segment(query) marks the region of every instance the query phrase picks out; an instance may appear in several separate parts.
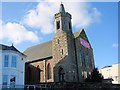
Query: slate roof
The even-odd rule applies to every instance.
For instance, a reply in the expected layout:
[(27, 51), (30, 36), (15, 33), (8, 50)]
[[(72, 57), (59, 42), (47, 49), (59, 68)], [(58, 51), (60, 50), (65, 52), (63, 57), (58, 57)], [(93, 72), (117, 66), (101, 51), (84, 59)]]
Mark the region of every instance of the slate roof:
[(5, 50), (10, 50), (15, 51), (25, 56), (25, 55), (18, 50), (12, 45), (13, 46), (8, 46), (1, 44), (0, 45), (0, 50), (4, 51)]
[(29, 62), (27, 61), (31, 62), (30, 61), (38, 60), (43, 58), (52, 57), (52, 41), (50, 41), (40, 44), (27, 48), (24, 52), (25, 55), (27, 56), (25, 62)]

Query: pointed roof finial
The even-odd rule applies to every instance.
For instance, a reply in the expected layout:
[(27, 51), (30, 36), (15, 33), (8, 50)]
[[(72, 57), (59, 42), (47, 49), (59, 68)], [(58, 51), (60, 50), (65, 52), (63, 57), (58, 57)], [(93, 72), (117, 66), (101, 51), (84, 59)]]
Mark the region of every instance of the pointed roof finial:
[(13, 42), (12, 45), (13, 47)]
[(61, 1), (59, 12), (64, 12), (65, 13), (64, 5), (63, 5)]
[(62, 5), (62, 0), (61, 3)]

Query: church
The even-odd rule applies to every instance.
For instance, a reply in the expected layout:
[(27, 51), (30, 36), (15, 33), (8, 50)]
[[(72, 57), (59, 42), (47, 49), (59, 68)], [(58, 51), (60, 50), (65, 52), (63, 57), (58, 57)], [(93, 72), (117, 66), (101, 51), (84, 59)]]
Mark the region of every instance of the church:
[(85, 78), (90, 75), (95, 66), (94, 63), (94, 59), (92, 46), (91, 45), (83, 28), (82, 30), (81, 28), (80, 32), (77, 32), (73, 33), (72, 30), (72, 21), (71, 23), (72, 15), (67, 12), (66, 12), (63, 4), (60, 4), (60, 7), (59, 12), (54, 15), (54, 33), (55, 33), (52, 39), (52, 40), (27, 48), (24, 52), (24, 53), (27, 57), (25, 59), (25, 84), (35, 84), (39, 83), (58, 82), (84, 82)]

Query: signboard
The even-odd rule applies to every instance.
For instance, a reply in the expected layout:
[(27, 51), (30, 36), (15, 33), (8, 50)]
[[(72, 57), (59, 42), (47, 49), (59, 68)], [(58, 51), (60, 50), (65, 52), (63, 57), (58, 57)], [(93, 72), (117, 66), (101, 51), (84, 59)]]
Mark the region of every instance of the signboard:
[(85, 40), (81, 38), (80, 39), (80, 44), (84, 46), (86, 48), (90, 49), (90, 47), (89, 43)]

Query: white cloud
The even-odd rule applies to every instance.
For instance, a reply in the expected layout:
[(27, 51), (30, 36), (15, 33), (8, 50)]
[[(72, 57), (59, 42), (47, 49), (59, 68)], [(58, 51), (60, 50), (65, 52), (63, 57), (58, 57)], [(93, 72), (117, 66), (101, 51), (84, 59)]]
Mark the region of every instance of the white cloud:
[(3, 34), (2, 27), (2, 20), (0, 18), (0, 42), (3, 38)]
[[(37, 28), (38, 29), (44, 34), (48, 34), (53, 32), (54, 30), (53, 20), (54, 18), (54, 14), (58, 12), (59, 11), (60, 3), (61, 2), (50, 2), (48, 1), (50, 0), (46, 0), (44, 0), (49, 2), (41, 2), (40, 2), (35, 9), (29, 10), (27, 14), (24, 16), (23, 21), (26, 24), (33, 28)], [(88, 26), (92, 23), (97, 22), (101, 19), (100, 18), (101, 13), (97, 10), (98, 9), (91, 6), (87, 3), (80, 3), (76, 2), (78, 3), (72, 2), (64, 2), (65, 10), (71, 14), (72, 15), (72, 19), (73, 27), (74, 25), (77, 29), (82, 28), (84, 28)]]
[(11, 42), (15, 44), (18, 44), (24, 41), (28, 41), (35, 42), (39, 41), (38, 37), (37, 36), (34, 32), (26, 30), (26, 28), (22, 25), (21, 24), (8, 22), (7, 24), (2, 25), (2, 30), (0, 30), (0, 36), (3, 36), (1, 37), (0, 38), (1, 39), (5, 39), (5, 37), (8, 41), (6, 42)]
[(43, 3), (38, 4), (36, 8), (37, 9), (29, 10), (27, 15), (24, 16), (24, 22), (28, 25), (34, 28), (35, 28), (39, 29), (42, 33), (47, 34), (54, 32), (53, 31), (53, 15), (55, 14), (52, 14), (56, 12), (54, 11), (58, 11), (52, 8), (55, 8), (55, 5), (52, 6), (51, 4), (45, 2), (41, 2)]
[[(59, 3), (64, 1), (65, 2), (88, 2), (90, 0), (42, 0), (42, 1), (43, 1), (50, 2), (58, 2)], [(35, 0), (38, 2), (42, 2), (41, 1), (41, 0)]]
[(115, 44), (112, 44), (113, 49), (114, 48), (118, 48), (118, 44), (117, 43), (113, 43)]
[[(60, 2), (56, 2), (53, 0), (53, 2), (50, 2), (50, 0), (43, 0), (47, 2), (42, 2), (38, 3), (38, 5), (34, 8), (28, 11), (26, 15), (24, 15), (23, 19), (22, 17), (22, 21), (18, 23), (7, 22), (7, 23), (3, 25), (2, 20), (0, 20), (0, 27), (3, 27), (1, 28), (0, 29), (0, 40), (6, 39), (9, 42), (11, 42), (15, 44), (18, 44), (24, 41), (28, 41), (37, 42), (39, 39), (36, 33), (36, 31), (28, 31), (25, 27), (25, 25), (27, 25), (35, 29), (41, 30), (39, 31), (44, 34), (49, 34), (53, 32), (54, 30), (54, 14), (58, 12), (59, 12)], [(95, 8), (91, 6), (87, 3), (71, 2), (65, 2), (63, 3), (65, 7), (65, 11), (70, 13), (72, 16), (72, 24), (75, 28), (79, 30), (79, 28), (84, 28), (90, 25), (95, 22), (98, 22), (100, 19), (100, 15), (101, 15), (99, 11)]]

